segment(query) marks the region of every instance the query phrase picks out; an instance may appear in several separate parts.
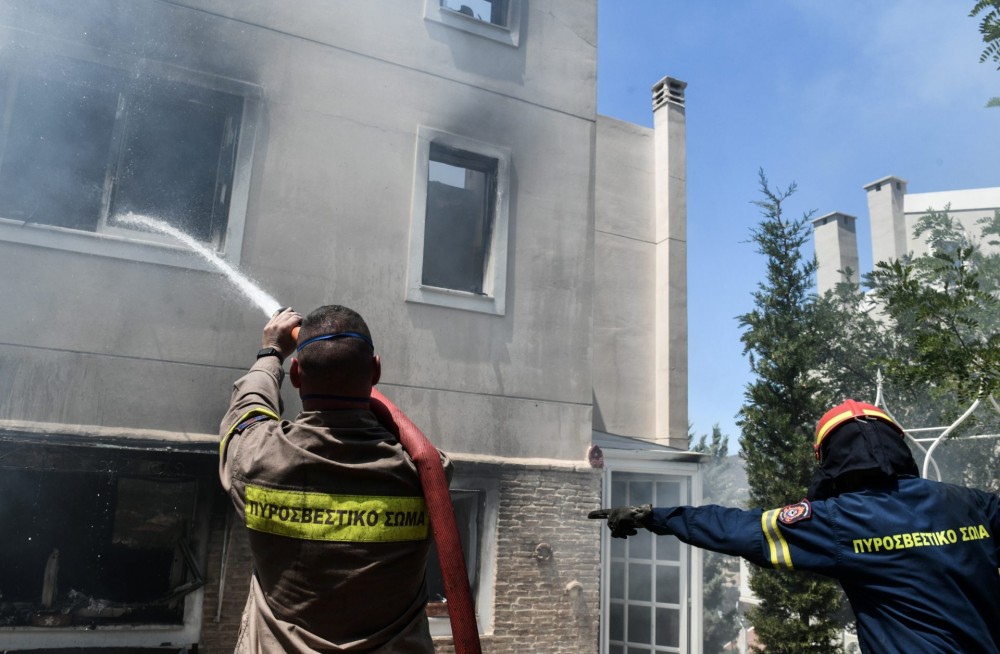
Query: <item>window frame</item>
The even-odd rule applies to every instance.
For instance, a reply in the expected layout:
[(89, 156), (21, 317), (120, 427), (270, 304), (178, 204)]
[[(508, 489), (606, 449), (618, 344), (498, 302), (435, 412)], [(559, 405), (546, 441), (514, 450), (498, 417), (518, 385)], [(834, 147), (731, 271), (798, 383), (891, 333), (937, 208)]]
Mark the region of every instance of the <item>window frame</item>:
[[(605, 464), (602, 482), (603, 505), (610, 505), (617, 499), (612, 496), (613, 483), (617, 475), (640, 477), (645, 481), (679, 482), (681, 486), (681, 504), (699, 505), (702, 500), (702, 480), (699, 464), (672, 460), (657, 460), (657, 452), (617, 450), (605, 447), (603, 451)], [(663, 652), (679, 651), (701, 654), (703, 625), (701, 616), (703, 607), (702, 554), (699, 549), (679, 542), (680, 552), (679, 569), (682, 592), (679, 605), (681, 630), (679, 648), (651, 644), (646, 646), (650, 651)], [(599, 641), (601, 653), (610, 651), (611, 607), (612, 602), (611, 589), (612, 541), (609, 530), (601, 530), (601, 572), (600, 611), (602, 618)], [(640, 601), (639, 605), (657, 605)], [(632, 601), (626, 597), (625, 604), (631, 605)], [(673, 538), (668, 535), (654, 538)], [(625, 561), (630, 560), (626, 552)]]
[[(243, 99), (242, 115), (236, 129), (237, 141), (234, 147), (228, 217), (218, 245), (209, 244), (221, 258), (235, 265), (240, 262), (250, 191), (250, 178), (258, 125), (261, 119), (262, 89), (256, 85), (204, 72), (180, 68), (166, 63), (113, 54), (80, 44), (58, 44), (46, 37), (39, 37), (28, 42), (13, 31), (0, 29), (0, 35), (19, 47), (9, 49), (16, 54), (0, 58), (3, 64), (13, 70), (29, 71), (37, 60), (63, 59), (113, 68), (133, 76), (156, 78), (164, 83), (179, 83), (232, 95)], [(0, 241), (99, 256), (200, 270), (215, 270), (209, 262), (168, 236), (111, 225), (105, 212), (99, 217), (97, 230), (93, 232), (65, 227), (24, 221), (0, 216)], [(119, 118), (115, 118), (115, 131), (120, 131)]]
[[(494, 602), (497, 550), (497, 526), (499, 518), (499, 479), (494, 476), (456, 473), (450, 485), (450, 491), (471, 491), (481, 493), (483, 501), (479, 523), (477, 585), (473, 598), (479, 633), (484, 634), (492, 633), (494, 621)], [(452, 635), (449, 615), (428, 616), (431, 635), (435, 637), (448, 637)]]
[[(191, 474), (190, 478), (195, 484), (195, 515), (188, 515), (190, 553), (203, 576), (202, 583), (183, 595), (180, 623), (138, 621), (95, 625), (80, 624), (61, 626), (0, 626), (0, 650), (18, 650), (34, 648), (141, 648), (170, 646), (181, 649), (198, 643), (202, 633), (210, 527), (215, 488), (207, 475)], [(186, 461), (194, 468), (210, 470), (211, 458), (206, 454), (187, 452), (180, 453), (172, 448), (131, 447), (111, 440), (84, 443), (77, 439), (60, 440), (49, 437), (7, 437), (0, 440), (7, 449), (44, 452), (83, 449), (95, 459), (101, 458), (113, 462), (109, 465), (152, 460), (161, 466), (177, 461)], [(115, 472), (92, 471), (93, 476), (113, 474), (117, 489), (122, 480), (134, 479), (136, 475), (116, 468)], [(63, 468), (40, 465), (38, 471), (57, 476)], [(162, 479), (176, 478), (176, 474), (165, 474)]]
[[(509, 197), (511, 153), (508, 148), (483, 142), (420, 125), (417, 132), (412, 201), (406, 296), (407, 301), (441, 306), (495, 315), (505, 315), (509, 220)], [(430, 160), (432, 145), (482, 158), (496, 160), (496, 171), (493, 216), (481, 294), (427, 285), (423, 284), (423, 266)]]
[(522, 6), (525, 0), (508, 0), (507, 13), (507, 24), (503, 26), (471, 17), (453, 9), (441, 5), (442, 0), (425, 0), (424, 11), (425, 20), (434, 22), (512, 47), (518, 48), (520, 41)]

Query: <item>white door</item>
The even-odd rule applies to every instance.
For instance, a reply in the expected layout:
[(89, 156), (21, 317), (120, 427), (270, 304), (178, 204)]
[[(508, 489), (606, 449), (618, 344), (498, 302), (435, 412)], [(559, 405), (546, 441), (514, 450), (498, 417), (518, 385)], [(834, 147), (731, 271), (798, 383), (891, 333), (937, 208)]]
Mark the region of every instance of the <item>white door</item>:
[[(605, 651), (609, 654), (640, 654), (689, 652), (690, 549), (671, 536), (656, 536), (644, 529), (627, 539), (609, 539), (605, 560), (608, 567), (606, 580)], [(690, 477), (619, 471), (610, 471), (610, 500), (605, 506), (617, 506), (649, 504), (662, 507), (690, 504)]]

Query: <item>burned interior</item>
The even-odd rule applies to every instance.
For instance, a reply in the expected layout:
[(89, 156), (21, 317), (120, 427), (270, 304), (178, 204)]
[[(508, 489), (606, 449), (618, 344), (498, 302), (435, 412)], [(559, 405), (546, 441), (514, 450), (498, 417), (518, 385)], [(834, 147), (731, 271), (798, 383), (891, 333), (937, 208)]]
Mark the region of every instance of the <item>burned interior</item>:
[(119, 447), (4, 441), (0, 441), (0, 519), (6, 531), (0, 546), (0, 628), (35, 627), (83, 627), (92, 629), (107, 625), (171, 625), (183, 623), (185, 598), (204, 584), (205, 535), (210, 506), (217, 496), (212, 458), (203, 455)]

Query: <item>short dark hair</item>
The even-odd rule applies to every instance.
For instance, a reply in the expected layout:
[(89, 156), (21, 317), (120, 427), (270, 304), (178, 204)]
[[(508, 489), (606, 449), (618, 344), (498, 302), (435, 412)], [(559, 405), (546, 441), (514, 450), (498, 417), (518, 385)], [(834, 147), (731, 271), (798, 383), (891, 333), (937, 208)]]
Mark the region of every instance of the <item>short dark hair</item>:
[[(300, 366), (314, 381), (322, 381), (337, 387), (371, 380), (373, 350), (369, 343), (361, 339), (348, 337), (339, 339), (315, 341), (296, 353)], [(298, 338), (299, 345), (316, 336), (348, 332), (361, 334), (371, 340), (371, 333), (362, 316), (352, 309), (339, 305), (325, 305), (314, 310), (304, 318)]]

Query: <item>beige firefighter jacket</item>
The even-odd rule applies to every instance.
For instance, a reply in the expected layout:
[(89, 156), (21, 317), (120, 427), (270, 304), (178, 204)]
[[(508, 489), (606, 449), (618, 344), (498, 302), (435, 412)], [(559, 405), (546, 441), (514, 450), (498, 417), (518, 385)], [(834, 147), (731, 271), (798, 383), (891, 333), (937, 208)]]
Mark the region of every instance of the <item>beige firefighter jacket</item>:
[[(255, 567), (235, 651), (253, 653), (363, 652), (428, 654), (434, 651), (424, 610), (426, 602), (425, 568), (430, 542), (429, 523), (416, 468), (393, 435), (386, 431), (369, 410), (302, 412), (293, 421), (281, 420), (280, 388), (284, 373), (278, 357), (262, 357), (234, 386), (231, 402), (221, 426), (220, 478), (248, 532)], [(452, 464), (441, 454), (449, 479)]]

